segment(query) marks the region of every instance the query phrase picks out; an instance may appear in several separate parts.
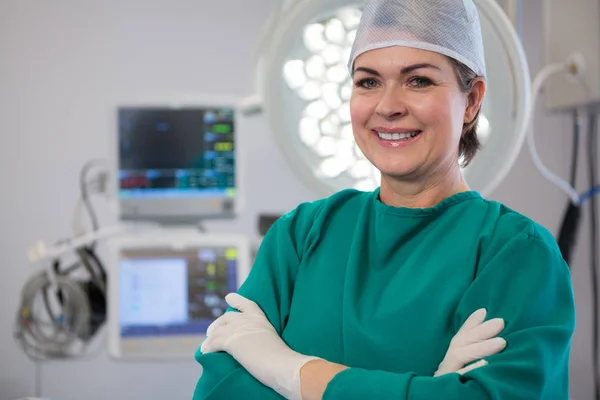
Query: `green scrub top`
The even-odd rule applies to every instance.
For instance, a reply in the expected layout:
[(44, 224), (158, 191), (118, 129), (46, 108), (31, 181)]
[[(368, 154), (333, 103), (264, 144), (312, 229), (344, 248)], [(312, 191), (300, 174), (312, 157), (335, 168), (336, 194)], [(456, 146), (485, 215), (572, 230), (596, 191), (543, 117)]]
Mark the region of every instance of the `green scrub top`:
[[(252, 270), (238, 292), (259, 304), (274, 327), (292, 350), (351, 367), (335, 376), (327, 387), (323, 400), (396, 399), (401, 400), (536, 399), (568, 399), (569, 355), (575, 321), (574, 301), (569, 270), (551, 234), (541, 226), (501, 204), (483, 199), (477, 192), (463, 192), (450, 197), (431, 208), (420, 209), (391, 207), (379, 202), (379, 190), (368, 192), (345, 190), (323, 200), (302, 204), (279, 219), (265, 235)], [(488, 309), (488, 319), (499, 317), (505, 319), (505, 328), (501, 335), (507, 342), (506, 350), (486, 359), (490, 364), (462, 375), (454, 373), (432, 377), (448, 348), (451, 339), (471, 313), (480, 308)], [(256, 380), (227, 353), (202, 354), (198, 349), (196, 358), (203, 368), (193, 399), (281, 399), (280, 395)]]

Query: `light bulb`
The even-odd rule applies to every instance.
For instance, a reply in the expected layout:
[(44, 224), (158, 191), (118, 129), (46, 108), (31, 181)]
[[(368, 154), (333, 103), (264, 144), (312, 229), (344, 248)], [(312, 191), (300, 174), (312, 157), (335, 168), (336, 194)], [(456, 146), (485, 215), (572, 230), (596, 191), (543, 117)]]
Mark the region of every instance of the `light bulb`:
[(355, 154), (358, 159), (366, 159), (365, 155), (364, 154), (357, 144), (355, 142), (354, 146), (354, 150)]
[(287, 62), (284, 66), (284, 78), (289, 87), (293, 90), (295, 90), (301, 87), (305, 84), (307, 80), (304, 71), (304, 62), (301, 60), (292, 60)]
[(342, 47), (335, 45), (328, 45), (321, 53), (325, 63), (329, 66), (334, 65), (340, 62), (342, 58), (343, 52)]
[(481, 113), (479, 117), (477, 128), (477, 134), (479, 138), (482, 143), (486, 142), (491, 132), (491, 126), (489, 121), (485, 114)]
[(348, 72), (346, 68), (342, 65), (338, 64), (331, 67), (327, 70), (327, 74), (326, 77), (328, 81), (333, 82), (340, 84), (345, 81), (348, 77)]
[(322, 95), (323, 99), (328, 106), (332, 109), (336, 109), (342, 105), (342, 101), (339, 95), (339, 86), (334, 83), (328, 83), (322, 86)]
[(309, 117), (320, 119), (324, 118), (329, 112), (331, 110), (327, 106), (325, 102), (321, 100), (316, 100), (308, 105), (305, 110), (305, 115)]
[(352, 30), (346, 34), (346, 43), (350, 45), (352, 45), (354, 42), (357, 34), (357, 30)]
[(340, 137), (345, 140), (349, 141), (353, 141), (354, 137), (353, 135), (353, 131), (352, 127), (350, 123), (346, 123), (341, 127)]
[(354, 164), (356, 160), (353, 153), (351, 145), (349, 146), (342, 146), (337, 147), (335, 156), (339, 161), (340, 163), (344, 165), (344, 169), (348, 168)]
[(346, 33), (344, 26), (340, 20), (333, 17), (326, 25), (325, 30), (325, 36), (330, 43), (343, 44), (345, 39)]
[(347, 30), (351, 30), (357, 28), (360, 22), (361, 16), (362, 14), (360, 10), (356, 8), (344, 8), (338, 12), (338, 17), (342, 22)]
[(344, 64), (346, 67), (350, 59), (351, 51), (352, 50), (351, 47), (353, 42), (349, 42), (349, 44), (345, 47), (344, 48), (342, 52), (341, 62), (345, 63)]
[(321, 95), (321, 85), (316, 82), (312, 81), (307, 81), (305, 85), (297, 90), (300, 97), (306, 100), (312, 101), (318, 99)]
[(363, 159), (364, 160), (358, 160), (348, 171), (349, 175), (356, 179), (368, 178), (371, 177), (373, 167), (368, 161)]
[(319, 23), (315, 23), (306, 26), (304, 30), (304, 43), (307, 49), (312, 52), (315, 53), (323, 49), (328, 45), (327, 41), (324, 36), (325, 27)]
[(343, 151), (347, 152), (352, 155), (353, 160), (355, 158), (353, 153), (354, 141), (352, 140), (338, 139), (337, 144), (339, 151)]
[(340, 87), (340, 96), (343, 101), (349, 101), (351, 97), (352, 89), (352, 85), (349, 79), (347, 81), (343, 83)]
[(340, 129), (340, 123), (339, 119), (335, 114), (331, 114), (321, 122), (320, 127), (320, 131), (324, 134), (332, 136), (338, 136)]
[(325, 74), (327, 70), (324, 59), (319, 55), (313, 55), (306, 61), (305, 66), (306, 73), (310, 78), (317, 79), (322, 79)]
[(319, 129), (319, 123), (317, 119), (313, 118), (306, 117), (301, 120), (299, 126), (300, 137), (301, 141), (307, 145), (307, 146), (312, 147), (316, 144), (321, 136)]
[(331, 157), (322, 161), (319, 166), (317, 172), (316, 170), (316, 175), (322, 177), (332, 179), (337, 177), (344, 172), (345, 168), (340, 162), (340, 160), (336, 157)]
[(338, 108), (337, 112), (340, 119), (343, 123), (349, 122), (351, 121), (351, 117), (349, 103), (344, 103)]
[(323, 156), (330, 156), (335, 154), (336, 148), (336, 140), (329, 136), (322, 136), (314, 146), (313, 146), (318, 155)]

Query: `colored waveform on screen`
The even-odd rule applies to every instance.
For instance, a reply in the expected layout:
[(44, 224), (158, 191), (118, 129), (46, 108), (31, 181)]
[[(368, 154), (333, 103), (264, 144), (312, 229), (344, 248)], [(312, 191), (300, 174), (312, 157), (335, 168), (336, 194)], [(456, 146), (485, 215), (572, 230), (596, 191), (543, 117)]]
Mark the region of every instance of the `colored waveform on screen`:
[(149, 187), (149, 181), (148, 177), (142, 176), (132, 176), (128, 177), (124, 177), (120, 179), (120, 187), (123, 189), (146, 188)]
[(216, 151), (225, 152), (232, 151), (233, 149), (233, 143), (229, 142), (218, 142), (214, 144), (214, 150)]
[(232, 132), (232, 126), (228, 124), (216, 124), (211, 127), (211, 131), (217, 133), (227, 134)]

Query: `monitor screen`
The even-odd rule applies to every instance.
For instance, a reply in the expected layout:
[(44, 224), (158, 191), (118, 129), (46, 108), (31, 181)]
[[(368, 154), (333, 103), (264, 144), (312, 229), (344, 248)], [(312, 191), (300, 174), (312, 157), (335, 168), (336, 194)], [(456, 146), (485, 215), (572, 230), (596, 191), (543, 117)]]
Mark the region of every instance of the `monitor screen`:
[(179, 217), (201, 217), (206, 215), (225, 214), (233, 212), (233, 201), (236, 195), (235, 112), (233, 107), (190, 107), (180, 108), (158, 107), (120, 107), (118, 111), (118, 153), (119, 167), (118, 190), (122, 216), (126, 218)]
[(237, 291), (237, 249), (225, 247), (209, 247), (178, 252), (163, 250), (132, 250), (122, 251), (119, 263), (119, 312), (120, 334), (125, 338), (204, 334), (212, 321), (224, 313), (227, 308), (224, 298), (226, 294)]
[(126, 235), (113, 241), (111, 245), (113, 258), (110, 273), (108, 320), (109, 324), (109, 350), (111, 355), (117, 358), (152, 358), (156, 359), (179, 358), (190, 359), (204, 339), (208, 326), (226, 311), (228, 306), (224, 299), (228, 293), (236, 292), (248, 275), (250, 268), (250, 249), (248, 239), (238, 235), (206, 235), (173, 229), (164, 229), (154, 233)]

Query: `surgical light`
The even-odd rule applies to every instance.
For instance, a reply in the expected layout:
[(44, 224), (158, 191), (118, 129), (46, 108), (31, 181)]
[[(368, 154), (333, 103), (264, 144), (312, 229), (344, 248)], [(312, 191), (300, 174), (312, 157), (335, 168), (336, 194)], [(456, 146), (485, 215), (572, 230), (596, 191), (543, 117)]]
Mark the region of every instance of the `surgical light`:
[[(362, 1), (336, 0), (298, 0), (282, 14), (265, 34), (265, 41), (261, 55), (262, 66), (257, 82), (262, 82), (259, 93), (277, 145), (298, 177), (319, 196), (326, 196), (341, 189), (352, 187), (362, 190), (374, 190), (381, 181), (378, 173), (353, 142), (349, 103), (352, 87), (346, 64), (361, 16)], [(475, 0), (480, 14), (488, 71), (487, 92), (482, 108), (477, 132), (484, 147), (463, 173), (471, 188), (487, 195), (498, 185), (512, 166), (525, 138), (525, 114), (529, 103), (530, 85), (527, 63), (521, 44), (509, 19), (494, 0)]]

